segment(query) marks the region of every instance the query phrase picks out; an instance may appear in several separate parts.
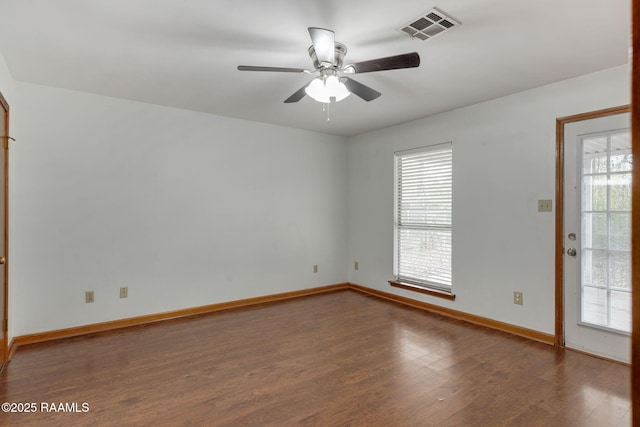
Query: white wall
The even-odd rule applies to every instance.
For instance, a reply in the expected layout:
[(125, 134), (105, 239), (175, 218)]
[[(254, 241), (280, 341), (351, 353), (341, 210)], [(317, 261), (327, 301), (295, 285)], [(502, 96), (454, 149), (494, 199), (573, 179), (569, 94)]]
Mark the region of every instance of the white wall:
[[(537, 213), (537, 199), (555, 199), (555, 118), (629, 103), (629, 68), (624, 66), (576, 78), (416, 121), (351, 138), (348, 149), (349, 240), (348, 249), (349, 281), (358, 284), (551, 334), (554, 329), (554, 213)], [(393, 272), (393, 155), (395, 151), (439, 143), (453, 140), (454, 148), (453, 289), (457, 299), (453, 302), (391, 287), (387, 283)], [(512, 304), (515, 289), (524, 292), (524, 306)], [(353, 261), (359, 261), (359, 271), (353, 271)]]
[[(337, 137), (30, 84), (15, 83), (20, 114), (15, 118), (20, 133), (13, 160), (11, 300), (12, 335), (19, 335), (344, 282), (346, 277), (346, 139)], [(84, 291), (95, 290), (95, 304), (84, 303)], [(119, 286), (129, 286), (129, 299), (119, 299)], [(312, 265), (319, 264), (319, 273), (313, 274)]]
[(9, 104), (11, 109), (14, 98), (14, 81), (5, 61), (1, 53), (0, 54), (0, 91)]

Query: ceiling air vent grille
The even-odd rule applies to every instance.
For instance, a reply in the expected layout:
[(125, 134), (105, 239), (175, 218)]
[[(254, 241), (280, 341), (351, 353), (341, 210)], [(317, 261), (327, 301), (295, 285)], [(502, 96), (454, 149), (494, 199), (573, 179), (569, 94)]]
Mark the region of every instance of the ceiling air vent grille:
[(453, 18), (448, 14), (435, 7), (425, 14), (413, 20), (401, 28), (400, 31), (412, 38), (418, 39), (424, 41), (434, 37), (456, 26), (461, 25), (459, 21)]

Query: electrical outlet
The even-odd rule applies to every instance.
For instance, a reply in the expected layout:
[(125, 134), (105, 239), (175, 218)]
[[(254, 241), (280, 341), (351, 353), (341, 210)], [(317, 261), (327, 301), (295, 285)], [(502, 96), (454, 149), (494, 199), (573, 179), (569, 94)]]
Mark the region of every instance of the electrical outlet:
[(88, 303), (93, 303), (94, 301), (94, 291), (86, 291), (85, 294), (85, 302)]
[(313, 273), (318, 273), (318, 265), (314, 265), (313, 268)]
[(120, 287), (120, 298), (127, 298), (128, 296), (128, 287)]
[(356, 261), (354, 263), (354, 270), (357, 270), (355, 271), (359, 270), (359, 263), (360, 262)]
[(521, 305), (523, 305), (523, 296), (522, 292), (516, 291), (515, 291), (513, 296), (514, 304)]

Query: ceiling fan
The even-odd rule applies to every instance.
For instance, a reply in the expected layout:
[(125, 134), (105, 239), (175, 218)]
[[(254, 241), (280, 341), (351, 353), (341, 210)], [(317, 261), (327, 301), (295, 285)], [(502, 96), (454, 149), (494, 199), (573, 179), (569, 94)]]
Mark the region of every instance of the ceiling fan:
[(297, 91), (283, 102), (288, 103), (294, 103), (299, 101), (307, 94), (317, 101), (326, 104), (340, 101), (352, 93), (369, 102), (379, 97), (381, 93), (342, 74), (352, 74), (418, 67), (420, 63), (420, 57), (416, 52), (386, 57), (344, 65), (343, 60), (348, 50), (344, 44), (335, 41), (335, 35), (333, 31), (324, 28), (310, 27), (308, 29), (312, 43), (308, 50), (314, 66), (314, 70), (307, 70), (299, 68), (293, 68), (241, 65), (236, 68), (241, 71), (261, 71), (276, 72), (309, 73), (319, 72), (319, 76)]

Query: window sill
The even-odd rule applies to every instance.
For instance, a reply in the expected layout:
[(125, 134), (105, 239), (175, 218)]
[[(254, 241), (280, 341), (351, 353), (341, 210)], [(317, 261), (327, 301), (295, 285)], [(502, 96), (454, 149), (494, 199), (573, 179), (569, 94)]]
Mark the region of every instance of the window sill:
[(421, 293), (440, 298), (451, 300), (455, 300), (455, 295), (449, 292), (426, 287), (418, 285), (401, 282), (395, 281), (388, 281), (391, 286), (400, 288)]

